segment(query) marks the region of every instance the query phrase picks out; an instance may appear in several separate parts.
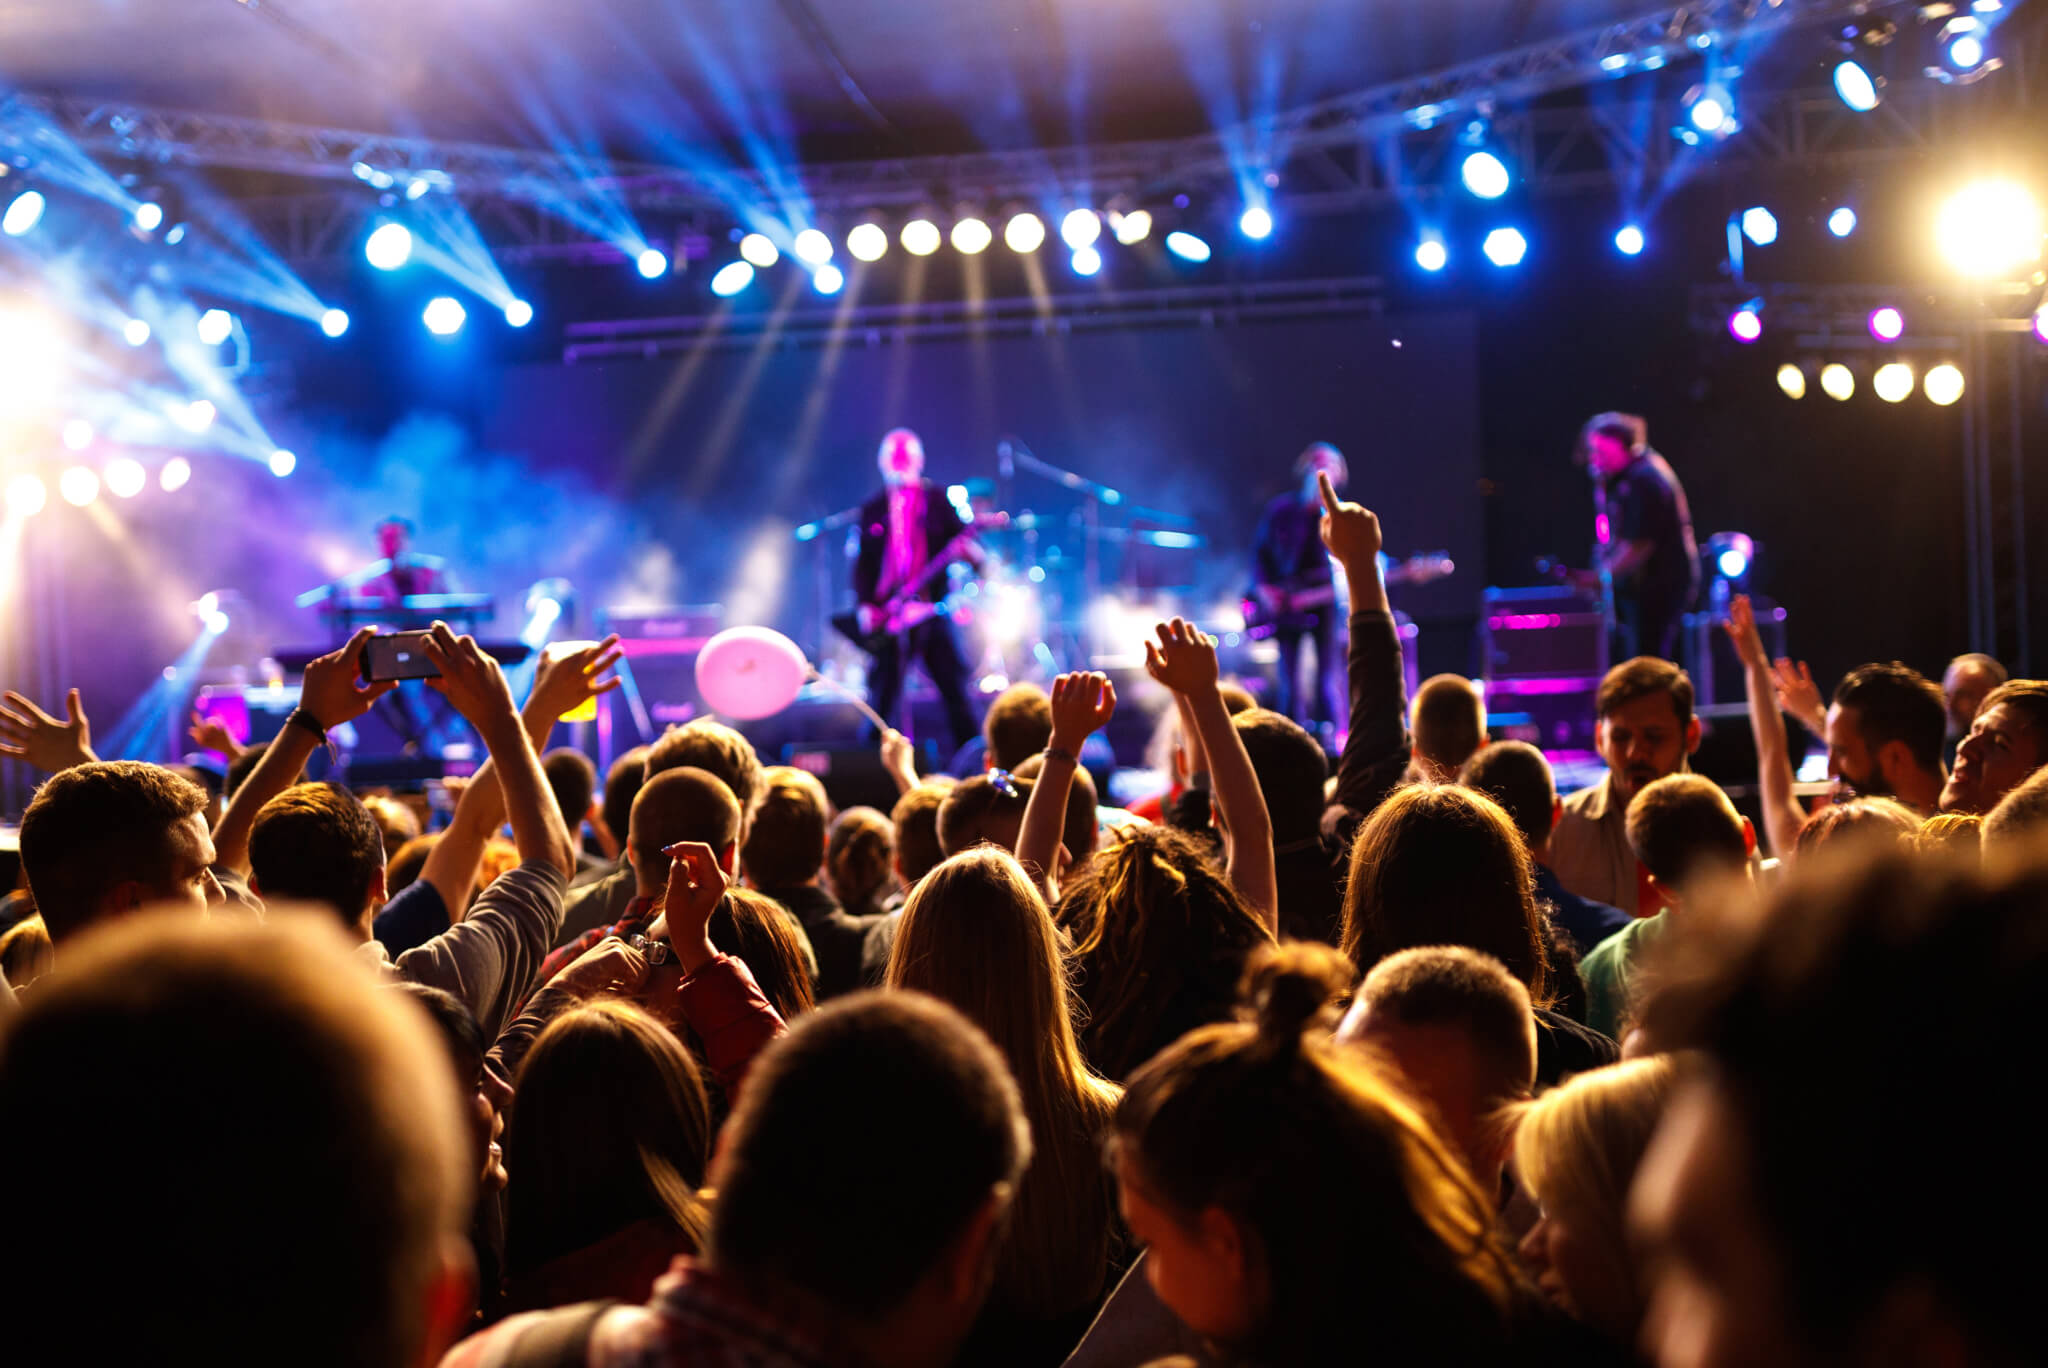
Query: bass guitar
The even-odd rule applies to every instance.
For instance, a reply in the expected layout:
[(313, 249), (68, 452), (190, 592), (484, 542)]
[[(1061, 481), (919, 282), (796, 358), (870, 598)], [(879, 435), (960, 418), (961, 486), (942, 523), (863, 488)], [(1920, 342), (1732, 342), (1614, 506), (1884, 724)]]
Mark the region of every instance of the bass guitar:
[[(1336, 603), (1337, 589), (1333, 581), (1296, 590), (1279, 590), (1277, 603), (1255, 594), (1246, 598), (1243, 605), (1246, 632), (1253, 640), (1265, 640), (1281, 630), (1311, 630)], [(1451, 575), (1456, 567), (1446, 551), (1422, 552), (1389, 565), (1383, 580), (1387, 587), (1422, 584)]]
[(982, 532), (1007, 528), (1011, 520), (1007, 513), (997, 512), (977, 517), (912, 574), (882, 602), (857, 605), (853, 610), (833, 616), (832, 627), (869, 656), (881, 647), (927, 621), (950, 614), (957, 605), (951, 596), (932, 602), (921, 597), (929, 583), (963, 555), (966, 546)]

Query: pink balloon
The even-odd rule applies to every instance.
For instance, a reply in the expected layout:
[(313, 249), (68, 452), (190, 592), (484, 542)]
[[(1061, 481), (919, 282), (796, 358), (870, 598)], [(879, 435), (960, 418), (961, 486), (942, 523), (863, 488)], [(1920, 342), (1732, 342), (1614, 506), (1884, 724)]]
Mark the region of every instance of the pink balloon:
[(720, 632), (705, 643), (696, 660), (695, 675), (699, 693), (712, 711), (739, 720), (755, 720), (776, 714), (795, 702), (808, 677), (809, 664), (802, 650), (785, 635), (765, 627), (735, 627)]

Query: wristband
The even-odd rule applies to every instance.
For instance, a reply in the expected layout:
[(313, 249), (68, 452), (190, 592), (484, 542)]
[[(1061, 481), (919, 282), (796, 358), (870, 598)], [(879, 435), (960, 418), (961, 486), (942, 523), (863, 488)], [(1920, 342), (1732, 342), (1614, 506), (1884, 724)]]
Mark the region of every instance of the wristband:
[(1064, 748), (1059, 748), (1048, 746), (1043, 752), (1044, 758), (1049, 761), (1056, 758), (1065, 760), (1079, 768), (1078, 757), (1072, 752)]
[(306, 730), (323, 743), (327, 741), (327, 730), (302, 706), (294, 708), (288, 717), (286, 725), (296, 725)]

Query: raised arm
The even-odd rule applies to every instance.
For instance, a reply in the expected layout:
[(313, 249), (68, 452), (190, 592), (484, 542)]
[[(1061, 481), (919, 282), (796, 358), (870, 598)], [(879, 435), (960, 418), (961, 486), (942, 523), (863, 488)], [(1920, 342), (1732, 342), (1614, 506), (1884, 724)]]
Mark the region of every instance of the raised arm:
[(1083, 672), (1058, 675), (1051, 691), (1052, 730), (1040, 772), (1025, 810), (1016, 856), (1050, 905), (1058, 896), (1055, 877), (1066, 808), (1081, 749), (1089, 736), (1107, 724), (1116, 709), (1115, 686), (1104, 673)]
[(1758, 757), (1759, 785), (1766, 832), (1773, 851), (1781, 858), (1789, 854), (1808, 816), (1793, 792), (1795, 774), (1771, 666), (1754, 620), (1752, 603), (1746, 594), (1731, 599), (1726, 630), (1745, 671), (1748, 711)]
[(0, 756), (23, 759), (36, 768), (53, 773), (100, 759), (90, 746), (90, 727), (78, 688), (71, 688), (66, 697), (66, 720), (61, 721), (44, 712), (23, 694), (8, 690), (0, 707)]
[(1220, 694), (1215, 640), (1181, 618), (1157, 625), (1158, 642), (1146, 642), (1147, 670), (1154, 679), (1185, 698), (1195, 733), (1201, 738), (1211, 769), (1218, 819), (1225, 840), (1227, 873), (1232, 883), (1273, 935), (1278, 936), (1277, 892), (1270, 817), (1252, 765)]
[(882, 764), (895, 785), (900, 796), (909, 792), (918, 785), (913, 743), (902, 733), (891, 728), (882, 731), (879, 745)]
[(1780, 658), (1770, 669), (1770, 678), (1780, 707), (1798, 721), (1815, 737), (1824, 736), (1826, 704), (1807, 664)]
[(1348, 670), (1350, 708), (1349, 731), (1338, 765), (1333, 814), (1347, 824), (1368, 814), (1398, 784), (1410, 758), (1411, 747), (1406, 724), (1407, 703), (1400, 643), (1377, 562), (1384, 539), (1378, 516), (1362, 505), (1340, 499), (1326, 477), (1319, 484), (1325, 511), (1320, 526), (1322, 540), (1344, 570), (1352, 600)]

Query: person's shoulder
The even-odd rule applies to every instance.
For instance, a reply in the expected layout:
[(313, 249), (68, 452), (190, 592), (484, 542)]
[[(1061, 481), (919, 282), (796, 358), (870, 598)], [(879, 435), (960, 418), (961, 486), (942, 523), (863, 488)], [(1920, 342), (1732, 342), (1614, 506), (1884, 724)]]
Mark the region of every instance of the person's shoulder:
[(1604, 780), (1578, 790), (1562, 799), (1562, 816), (1569, 818), (1583, 818), (1596, 821), (1604, 812), (1607, 787)]
[(1630, 958), (1637, 950), (1645, 938), (1653, 937), (1662, 928), (1661, 917), (1631, 918), (1628, 923), (1599, 942), (1582, 960), (1582, 970), (1595, 966), (1607, 968), (1622, 960)]

